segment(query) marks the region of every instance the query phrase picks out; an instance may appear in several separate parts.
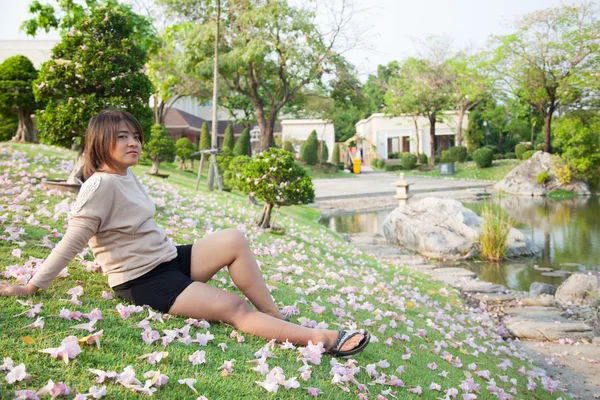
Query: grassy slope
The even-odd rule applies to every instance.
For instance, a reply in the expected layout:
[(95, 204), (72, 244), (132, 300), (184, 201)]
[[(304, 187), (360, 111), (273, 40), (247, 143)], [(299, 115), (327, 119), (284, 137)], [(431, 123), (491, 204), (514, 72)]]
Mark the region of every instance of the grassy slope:
[(493, 166), (489, 168), (478, 168), (474, 162), (455, 163), (455, 174), (451, 176), (441, 176), (437, 165), (434, 170), (428, 171), (394, 171), (398, 174), (403, 172), (407, 175), (418, 176), (427, 176), (440, 178), (441, 177), (451, 179), (471, 179), (482, 180), (499, 181), (514, 168), (519, 165), (520, 161), (518, 160), (493, 160)]
[[(472, 362), (477, 371), (489, 370), (498, 387), (517, 390), (515, 398), (542, 399), (557, 397), (541, 389), (542, 383), (538, 378), (535, 392), (526, 391), (527, 378), (516, 371), (522, 366), (531, 369), (511, 344), (500, 340), (484, 320), (471, 319), (456, 292), (397, 266), (389, 265), (361, 253), (315, 222), (315, 211), (302, 206), (283, 209), (277, 221), (288, 229), (284, 236), (260, 232), (252, 224), (261, 207), (250, 207), (241, 195), (223, 193), (206, 193), (203, 185), (198, 193), (192, 192), (195, 175), (177, 171), (176, 167), (161, 164), (161, 172), (172, 174), (168, 180), (146, 177), (143, 172), (148, 167), (139, 166), (134, 169), (157, 204), (157, 220), (176, 243), (188, 243), (204, 235), (207, 230), (234, 227), (244, 230), (260, 262), (277, 302), (282, 306), (296, 306), (300, 313), (291, 317), (296, 323), (306, 319), (328, 324), (332, 328), (356, 322), (359, 327), (368, 327), (379, 340), (354, 359), (361, 369), (355, 378), (369, 390), (369, 398), (416, 397), (432, 399), (442, 397), (444, 393), (428, 389), (436, 381), (443, 389), (456, 388), (462, 398), (461, 382), (471, 375), (480, 386), (478, 399), (496, 398), (486, 388), (487, 382), (466, 367)], [(281, 367), (286, 378), (297, 377), (302, 388), (268, 393), (254, 382), (265, 380), (248, 362), (267, 341), (247, 335), (241, 345), (231, 338), (232, 327), (216, 323), (208, 329), (216, 338), (206, 347), (173, 342), (166, 348), (157, 343), (146, 345), (140, 338), (141, 330), (131, 327), (148, 315), (147, 311), (122, 321), (114, 309), (121, 301), (101, 299), (102, 291), (110, 291), (102, 274), (87, 272), (79, 260), (69, 264), (69, 277), (57, 279), (46, 293), (37, 293), (32, 302), (44, 304), (41, 313), (46, 323), (42, 330), (21, 329), (35, 319), (15, 315), (28, 309), (12, 298), (0, 298), (0, 357), (11, 357), (16, 365), (24, 362), (32, 379), (9, 385), (4, 378), (5, 372), (0, 372), (0, 399), (12, 398), (14, 390), (41, 388), (50, 379), (67, 383), (75, 393), (85, 393), (96, 382), (90, 368), (121, 372), (128, 365), (132, 365), (141, 381), (145, 371), (158, 370), (170, 377), (168, 384), (159, 388), (155, 396), (166, 399), (197, 397), (187, 386), (178, 384), (179, 379), (196, 378), (195, 389), (210, 399), (225, 398), (308, 399), (307, 386), (320, 388), (325, 399), (355, 398), (359, 391), (357, 384), (332, 385), (330, 357), (323, 357), (321, 364), (312, 366), (312, 377), (306, 382), (300, 379), (298, 370), (302, 365), (295, 350), (274, 349), (276, 357), (268, 359), (269, 368)], [(75, 154), (60, 149), (38, 146), (0, 144), (0, 273), (9, 265), (23, 265), (30, 257), (43, 258), (51, 251), (40, 244), (53, 228), (63, 233), (66, 214), (54, 216), (55, 206), (65, 200), (73, 202), (75, 195), (47, 191), (39, 184), (41, 175), (58, 176), (65, 175)], [(67, 365), (38, 350), (57, 346), (70, 333), (83, 338), (88, 332), (69, 328), (85, 321), (68, 321), (54, 317), (63, 307), (84, 312), (99, 308), (105, 317), (95, 325), (104, 331), (101, 350), (87, 345), (81, 354)], [(389, 376), (397, 375), (407, 387), (382, 385), (366, 372), (366, 366), (387, 359), (390, 368), (377, 368), (381, 382), (389, 382)], [(109, 398), (139, 398), (146, 397), (106, 380)], [(154, 331), (185, 327), (183, 318), (172, 318), (164, 322), (151, 321)], [(138, 356), (154, 351), (168, 351), (169, 355), (158, 365), (150, 365)], [(67, 291), (79, 283), (84, 289), (81, 306), (69, 305)], [(223, 377), (218, 369), (224, 360), (236, 359), (233, 376)], [(187, 359), (195, 350), (205, 350), (207, 363), (194, 366)], [(222, 271), (210, 284), (231, 290), (229, 275)], [(444, 350), (461, 359), (462, 366), (454, 366), (440, 357)], [(8, 227), (23, 228), (18, 241), (8, 240)], [(311, 311), (312, 301), (327, 308), (322, 315)], [(514, 365), (505, 371), (496, 366), (508, 358)], [(410, 393), (407, 388), (419, 385), (423, 390), (421, 397)], [(36, 343), (28, 344), (19, 339), (24, 335), (32, 337)], [(21, 244), (22, 258), (11, 255)], [(33, 214), (38, 226), (24, 221)], [(191, 328), (192, 337), (206, 329)], [(223, 353), (217, 343), (226, 343), (229, 347)], [(501, 380), (504, 376), (516, 379), (515, 384)], [(427, 365), (434, 362), (439, 366), (434, 372)], [(40, 212), (41, 206), (51, 212), (46, 216)], [(411, 341), (398, 340), (404, 333)], [(441, 371), (448, 371), (445, 378), (438, 375)], [(404, 373), (394, 372), (402, 365)]]

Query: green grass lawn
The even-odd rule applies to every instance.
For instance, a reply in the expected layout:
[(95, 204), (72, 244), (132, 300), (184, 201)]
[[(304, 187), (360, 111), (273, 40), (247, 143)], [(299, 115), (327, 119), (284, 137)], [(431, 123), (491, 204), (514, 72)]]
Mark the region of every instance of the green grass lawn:
[(433, 170), (428, 170), (428, 166), (421, 171), (417, 170), (405, 171), (394, 171), (394, 173), (398, 174), (402, 172), (409, 176), (426, 176), (439, 178), (458, 179), (470, 179), (494, 181), (498, 181), (504, 178), (509, 172), (520, 164), (520, 160), (494, 160), (492, 167), (486, 168), (478, 168), (474, 162), (455, 163), (455, 174), (451, 176), (442, 176), (439, 172), (439, 166), (436, 165)]
[[(201, 395), (209, 399), (312, 399), (309, 389), (318, 388), (323, 399), (370, 398), (374, 399), (409, 398), (438, 399), (450, 395), (476, 394), (478, 399), (494, 399), (502, 391), (504, 398), (551, 399), (562, 395), (555, 391), (553, 395), (543, 388), (553, 382), (535, 376), (534, 368), (514, 344), (499, 337), (496, 328), (469, 310), (456, 291), (397, 265), (388, 264), (362, 253), (316, 222), (318, 214), (309, 207), (286, 207), (277, 216), (277, 224), (286, 228), (283, 236), (256, 229), (254, 222), (262, 208), (248, 204), (244, 196), (234, 193), (206, 192), (205, 180), (197, 193), (193, 191), (195, 175), (161, 163), (161, 172), (171, 174), (167, 180), (145, 175), (147, 165), (133, 168), (157, 206), (156, 220), (177, 244), (190, 243), (211, 231), (234, 227), (245, 232), (277, 304), (290, 310), (293, 322), (332, 328), (356, 326), (369, 329), (375, 337), (365, 352), (354, 356), (354, 361), (337, 360), (341, 365), (333, 366), (333, 359), (324, 355), (319, 365), (307, 362), (312, 374), (301, 377), (300, 350), (272, 346), (273, 357), (267, 359), (269, 371), (283, 373), (286, 380), (296, 377), (300, 388), (288, 389), (279, 385), (277, 393), (269, 392), (255, 382), (264, 382), (266, 377), (253, 369), (257, 353), (268, 341), (244, 334), (245, 342), (237, 341), (230, 326), (215, 323), (208, 327), (189, 327), (191, 336), (209, 331), (215, 338), (205, 347), (176, 340), (164, 347), (159, 341), (148, 345), (141, 339), (142, 330), (133, 326), (150, 317), (148, 309), (122, 320), (116, 309), (121, 300), (102, 298), (102, 292), (112, 293), (102, 273), (86, 271), (91, 255), (70, 262), (67, 277), (56, 279), (48, 291), (32, 296), (30, 304), (42, 304), (40, 314), (31, 318), (22, 313), (32, 308), (12, 298), (0, 298), (0, 360), (6, 367), (0, 369), (0, 399), (14, 398), (17, 390), (37, 391), (50, 381), (66, 383), (72, 392), (66, 399), (89, 391), (91, 386), (106, 386), (108, 399), (136, 399), (148, 396), (110, 380), (98, 384), (93, 370), (122, 372), (131, 365), (143, 387), (146, 372), (154, 370), (169, 377), (167, 384), (157, 387), (154, 396), (160, 399), (194, 399)], [(73, 202), (76, 195), (46, 190), (40, 178), (66, 176), (76, 154), (47, 146), (0, 144), (0, 272), (21, 270), (39, 263), (50, 253), (47, 243), (57, 243), (66, 223), (65, 206)], [(90, 333), (72, 327), (89, 320), (71, 321), (56, 317), (64, 308), (86, 314), (98, 308), (104, 317), (94, 327), (102, 331), (101, 347), (82, 345), (80, 354), (67, 364), (39, 350), (58, 347), (69, 334), (82, 338)], [(164, 330), (188, 329), (185, 318), (175, 317), (149, 321), (152, 330), (164, 337)], [(222, 271), (209, 283), (236, 292), (226, 271)], [(30, 378), (11, 383), (7, 378), (23, 363)], [(141, 355), (165, 351), (169, 353), (159, 364), (151, 365)], [(68, 289), (82, 286), (81, 305), (69, 303)], [(194, 365), (188, 359), (197, 350), (205, 351), (206, 363)], [(221, 365), (235, 358), (232, 375), (223, 376)], [(44, 329), (23, 328), (43, 316)], [(197, 394), (177, 380), (193, 378)], [(529, 372), (535, 385), (527, 389)]]

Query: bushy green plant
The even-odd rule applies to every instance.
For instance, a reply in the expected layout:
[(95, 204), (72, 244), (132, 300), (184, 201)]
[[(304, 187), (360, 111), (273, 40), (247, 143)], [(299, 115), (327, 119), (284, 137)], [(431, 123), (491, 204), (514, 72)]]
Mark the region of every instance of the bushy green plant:
[(535, 150), (527, 150), (529, 151), (525, 151), (522, 155), (522, 160), (527, 160), (531, 158), (536, 152)]
[(329, 152), (327, 145), (325, 141), (321, 141), (320, 143), (319, 141), (318, 154), (318, 158), (320, 162), (328, 162)]
[(402, 165), (386, 165), (385, 168), (386, 171), (397, 171), (402, 170)]
[(381, 160), (377, 158), (373, 158), (370, 163), (371, 168), (374, 169), (380, 169), (379, 164), (379, 160)]
[(212, 147), (211, 143), (211, 139), (207, 124), (206, 122), (203, 122), (201, 126), (201, 131), (200, 135), (199, 148), (201, 150), (209, 149)]
[(495, 154), (499, 153), (499, 147), (495, 145), (486, 145), (482, 147), (485, 148), (489, 149)]
[(241, 180), (242, 173), (247, 164), (251, 161), (250, 157), (246, 155), (239, 155), (241, 156), (229, 157), (222, 163), (228, 165), (220, 165), (219, 167), (223, 177), (224, 186), (232, 189), (236, 188), (242, 190), (243, 184)]
[(415, 154), (409, 153), (403, 153), (401, 157), (401, 163), (402, 169), (409, 170), (411, 170), (415, 168), (417, 163), (417, 157)]
[(499, 207), (495, 207), (490, 203), (486, 203), (482, 210), (483, 224), (479, 239), (481, 254), (482, 259), (495, 262), (500, 261), (504, 259), (508, 248), (507, 241), (508, 235), (514, 223)]
[(547, 183), (551, 178), (551, 174), (547, 171), (543, 171), (539, 173), (536, 178), (536, 182), (541, 185), (543, 185)]
[(291, 153), (277, 148), (272, 148), (259, 154), (247, 164), (240, 173), (241, 187), (245, 194), (253, 193), (255, 197), (265, 202), (263, 212), (257, 226), (268, 229), (271, 225), (271, 213), (273, 208), (298, 204), (308, 204), (314, 200), (314, 192), (312, 182), (304, 168), (296, 163)]
[(386, 163), (384, 159), (378, 159), (378, 169), (383, 170), (385, 169)]
[(456, 161), (452, 155), (451, 154), (450, 150), (443, 150), (440, 158), (440, 162), (443, 163), (452, 163)]
[(226, 128), (223, 140), (222, 147), (224, 149), (228, 148), (232, 153), (235, 144), (234, 133), (231, 124), (228, 124)]
[(318, 160), (318, 143), (317, 134), (314, 129), (310, 134), (306, 141), (302, 144), (300, 153), (300, 157), (302, 161), (309, 165), (315, 165)]
[(287, 140), (283, 142), (283, 149), (293, 154), (297, 153), (296, 152), (292, 141), (288, 140)]
[(179, 169), (184, 171), (185, 167), (185, 162), (190, 156), (193, 153), (197, 150), (194, 144), (188, 139), (188, 138), (184, 137), (177, 140), (175, 144), (176, 150), (176, 154), (180, 161)]
[(420, 153), (419, 156), (419, 162), (422, 164), (427, 164), (428, 162), (428, 158), (426, 154), (422, 153)]
[(0, 141), (6, 141), (10, 140), (15, 136), (18, 126), (18, 120), (17, 116), (12, 114), (6, 115), (0, 114)]
[(527, 145), (522, 143), (520, 143), (515, 146), (515, 152), (516, 156), (518, 159), (522, 159), (523, 153), (524, 153), (529, 150), (530, 150), (530, 146)]
[(400, 157), (400, 153), (398, 152), (392, 152), (388, 154), (388, 159), (399, 159)]
[(18, 122), (17, 128), (13, 133), (15, 142), (33, 142), (37, 140), (31, 114), (38, 108), (38, 104), (35, 100), (32, 88), (34, 80), (38, 77), (38, 72), (28, 58), (21, 55), (17, 55), (8, 58), (0, 64), (0, 114), (8, 116), (12, 115), (17, 118)]
[(486, 147), (483, 147), (473, 152), (472, 157), (474, 161), (479, 168), (484, 168), (491, 167), (493, 162), (494, 154), (492, 150)]
[(250, 154), (250, 136), (249, 129), (245, 128), (240, 135), (237, 140), (234, 147), (233, 152), (233, 156), (240, 156), (244, 155), (249, 156)]
[(496, 153), (495, 155), (494, 153), (494, 159), (497, 160), (501, 160), (505, 158), (504, 154), (500, 153)]
[(152, 161), (152, 167), (149, 173), (152, 174), (159, 174), (159, 164), (162, 162), (172, 162), (176, 155), (176, 148), (175, 144), (167, 132), (164, 126), (155, 123), (152, 127), (150, 140), (144, 144), (144, 151), (148, 154)]
[(505, 154), (505, 158), (508, 159), (517, 159), (517, 157), (516, 153), (512, 152), (509, 152)]
[(37, 112), (36, 123), (39, 130), (40, 142), (70, 147), (74, 137), (83, 137), (89, 119), (103, 109), (112, 108), (122, 109), (131, 113), (137, 118), (148, 136), (153, 119), (153, 112), (148, 106), (149, 97), (153, 92), (153, 85), (144, 70), (148, 57), (147, 49), (144, 45), (140, 32), (149, 33), (152, 29), (149, 21), (131, 11), (131, 8), (115, 2), (107, 2), (105, 7), (89, 7), (84, 16), (68, 16), (78, 20), (70, 30), (62, 32), (61, 41), (52, 50), (51, 59), (42, 65), (37, 79), (34, 83), (34, 93), (37, 101), (46, 108)]
[(450, 155), (452, 159), (456, 162), (460, 162), (461, 163), (465, 162), (468, 156), (467, 148), (463, 146), (454, 146), (449, 149)]
[[(332, 156), (332, 163), (336, 164), (336, 165), (340, 163), (340, 146), (338, 143), (334, 143), (333, 151)], [(342, 169), (343, 171), (343, 166)]]
[(535, 151), (544, 151), (544, 143), (539, 143), (535, 145), (534, 148)]

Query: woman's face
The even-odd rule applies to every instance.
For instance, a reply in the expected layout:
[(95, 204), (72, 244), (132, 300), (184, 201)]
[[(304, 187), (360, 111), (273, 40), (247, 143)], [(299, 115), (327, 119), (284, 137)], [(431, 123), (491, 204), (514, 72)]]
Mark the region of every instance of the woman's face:
[(117, 169), (118, 170), (112, 172), (122, 175), (127, 175), (127, 168), (136, 164), (139, 160), (141, 149), (140, 135), (130, 125), (123, 121), (121, 121), (119, 125), (117, 137), (111, 152), (111, 157)]

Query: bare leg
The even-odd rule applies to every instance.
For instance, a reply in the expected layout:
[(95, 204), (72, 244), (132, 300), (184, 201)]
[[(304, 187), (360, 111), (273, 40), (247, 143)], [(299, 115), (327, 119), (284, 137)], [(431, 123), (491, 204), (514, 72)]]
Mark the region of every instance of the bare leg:
[[(315, 344), (322, 342), (326, 350), (332, 347), (339, 333), (333, 330), (313, 329), (299, 326), (282, 320), (252, 309), (243, 298), (237, 295), (201, 282), (194, 282), (185, 289), (177, 298), (170, 310), (169, 314), (228, 323), (243, 332), (270, 340), (275, 339), (280, 342), (288, 341), (295, 344), (306, 346), (310, 340)], [(347, 341), (341, 350), (348, 350), (357, 346), (362, 339), (362, 335), (357, 335)]]
[(269, 293), (253, 254), (244, 235), (236, 229), (229, 229), (209, 235), (195, 243), (192, 249), (191, 266), (191, 280), (207, 283), (220, 269), (226, 266), (234, 283), (258, 310), (279, 319), (284, 319)]

